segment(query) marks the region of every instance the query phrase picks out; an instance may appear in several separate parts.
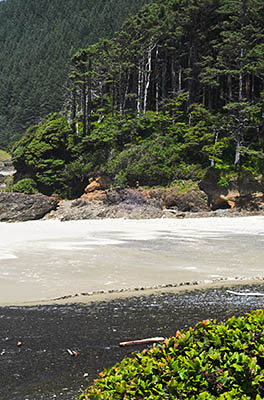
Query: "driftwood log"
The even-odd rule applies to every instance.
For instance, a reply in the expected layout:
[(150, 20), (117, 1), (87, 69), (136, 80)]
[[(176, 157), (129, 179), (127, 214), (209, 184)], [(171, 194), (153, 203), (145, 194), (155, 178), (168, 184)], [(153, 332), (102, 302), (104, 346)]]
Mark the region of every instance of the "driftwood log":
[(237, 292), (229, 290), (227, 290), (228, 293), (239, 296), (255, 296), (264, 297), (264, 293), (252, 292), (246, 292), (240, 293), (242, 292)]
[(163, 337), (151, 337), (153, 338), (149, 338), (137, 340), (132, 341), (122, 342), (118, 345), (122, 346), (125, 346), (141, 344), (151, 343), (155, 343), (164, 341), (166, 339)]

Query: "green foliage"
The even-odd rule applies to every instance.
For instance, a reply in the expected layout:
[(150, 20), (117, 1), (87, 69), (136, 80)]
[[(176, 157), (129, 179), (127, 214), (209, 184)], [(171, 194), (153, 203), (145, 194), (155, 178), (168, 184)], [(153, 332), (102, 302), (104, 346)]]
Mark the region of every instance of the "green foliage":
[(45, 119), (41, 125), (32, 127), (28, 129), (25, 135), (15, 146), (13, 150), (13, 163), (20, 175), (30, 177), (36, 181), (38, 190), (46, 194), (51, 194), (56, 191), (63, 196), (68, 196), (68, 185), (71, 190), (71, 182), (67, 182), (69, 167), (65, 170), (66, 165), (71, 165), (73, 170), (72, 162), (76, 154), (75, 144), (77, 144), (77, 138), (65, 119), (58, 114), (50, 114)]
[(5, 186), (2, 188), (1, 189), (2, 192), (11, 192), (13, 191), (14, 181), (14, 176), (12, 175), (10, 176), (8, 176), (4, 181)]
[(229, 186), (229, 182), (226, 176), (220, 176), (218, 183), (218, 185), (223, 187), (227, 187)]
[(190, 190), (198, 190), (199, 192), (199, 186), (198, 188), (197, 182), (195, 182), (192, 180), (176, 180), (172, 183), (177, 187), (177, 193), (185, 193), (189, 191)]
[(260, 400), (264, 398), (264, 377), (263, 373), (264, 361), (264, 314), (263, 310), (257, 310), (238, 318), (232, 317), (224, 323), (218, 323), (207, 320), (201, 322), (187, 331), (177, 331), (176, 336), (165, 340), (163, 344), (141, 352), (133, 354), (130, 358), (126, 358), (111, 368), (103, 371), (86, 392), (79, 396), (77, 400), (120, 400), (151, 399), (156, 400), (167, 399), (210, 400), (219, 399), (234, 400), (241, 399), (248, 400), (253, 399)]
[(32, 179), (28, 178), (25, 178), (20, 180), (12, 187), (12, 191), (17, 192), (19, 192), (27, 194), (32, 194), (37, 193), (37, 186), (36, 182)]
[[(244, 1), (214, 0), (191, 1), (183, 0), (158, 0), (146, 5), (136, 15), (125, 20), (121, 30), (110, 39), (110, 33), (98, 42), (71, 54), (71, 66), (62, 115), (49, 117), (36, 126), (29, 128), (23, 138), (15, 145), (13, 155), (18, 177), (30, 177), (36, 180), (38, 190), (48, 194), (56, 191), (63, 196), (72, 197), (79, 195), (90, 177), (100, 174), (109, 175), (117, 186), (135, 186), (169, 185), (176, 180), (200, 180), (209, 167), (219, 170), (219, 184), (226, 187), (229, 183), (228, 174), (241, 174), (262, 175), (264, 168), (264, 125), (263, 120), (264, 66), (264, 8), (259, 0)], [(14, 109), (19, 120), (29, 113), (24, 121), (33, 121), (34, 108), (22, 108), (4, 100), (11, 92), (13, 81), (0, 85), (0, 105), (7, 114)], [(71, 25), (84, 3), (76, 5), (76, 14), (69, 6), (74, 4), (69, 0), (61, 5), (60, 14), (54, 28), (61, 30), (61, 14), (71, 12)], [(127, 0), (113, 2), (109, 0), (103, 3), (113, 17), (115, 7), (130, 4)], [(58, 90), (51, 78), (58, 75), (51, 73), (47, 78), (53, 89), (53, 94), (63, 100), (61, 83)], [(44, 102), (36, 86), (34, 92), (37, 98), (54, 111), (53, 102)], [(85, 21), (78, 19), (84, 33), (89, 34)], [(67, 33), (66, 40), (70, 43), (75, 28)], [(57, 0), (49, 8), (48, 14), (53, 13), (57, 5)], [(0, 121), (10, 131), (6, 117)], [(100, 5), (99, 0), (97, 9), (98, 25)], [(41, 0), (42, 12), (47, 11)], [(136, 9), (140, 2), (132, 2)], [(17, 122), (11, 119), (13, 128)], [(62, 36), (60, 45), (64, 48)], [(11, 6), (8, 0), (4, 4)], [(87, 44), (95, 42), (87, 40)]]

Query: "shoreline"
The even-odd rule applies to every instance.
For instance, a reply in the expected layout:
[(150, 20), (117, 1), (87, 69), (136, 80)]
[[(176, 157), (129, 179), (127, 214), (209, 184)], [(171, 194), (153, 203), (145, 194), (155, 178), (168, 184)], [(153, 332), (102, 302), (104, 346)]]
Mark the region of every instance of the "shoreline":
[(142, 297), (140, 296), (148, 297), (153, 295), (170, 294), (168, 293), (177, 294), (182, 294), (195, 291), (203, 291), (213, 289), (226, 289), (230, 287), (241, 286), (239, 287), (248, 286), (257, 286), (264, 283), (264, 276), (262, 277), (254, 277), (250, 278), (246, 277), (222, 278), (214, 280), (197, 281), (172, 284), (168, 284), (156, 285), (152, 287), (145, 287), (131, 288), (116, 290), (91, 292), (72, 294), (49, 299), (41, 299), (37, 301), (19, 302), (10, 304), (6, 303), (0, 304), (0, 307), (31, 307), (44, 306), (67, 305), (88, 305), (92, 303), (109, 302), (116, 300), (135, 297)]
[[(128, 206), (130, 205), (122, 206), (118, 205), (112, 206), (101, 205), (95, 204), (71, 208), (71, 204), (75, 201), (65, 201), (66, 204), (60, 206), (54, 211), (52, 211), (45, 215), (41, 220), (54, 220), (62, 222), (89, 220), (107, 220), (111, 219), (116, 220), (141, 220), (182, 219), (193, 219), (216, 218), (236, 218), (264, 216), (264, 209), (254, 210), (239, 209), (235, 208), (231, 209), (220, 208), (216, 210), (183, 211), (172, 208), (162, 209), (161, 208), (138, 205)], [(13, 221), (17, 223), (21, 221)]]

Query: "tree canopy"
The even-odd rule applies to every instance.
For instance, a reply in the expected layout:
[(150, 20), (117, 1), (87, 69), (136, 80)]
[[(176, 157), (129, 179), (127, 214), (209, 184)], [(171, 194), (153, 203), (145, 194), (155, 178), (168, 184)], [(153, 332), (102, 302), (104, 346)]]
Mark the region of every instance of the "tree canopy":
[[(224, 171), (261, 175), (263, 170), (263, 100), (264, 66), (263, 25), (264, 8), (261, 0), (158, 0), (142, 7), (138, 13), (125, 21), (120, 31), (111, 39), (104, 38), (86, 48), (81, 48), (72, 56), (67, 93), (62, 114), (78, 145), (78, 156), (75, 152), (80, 170), (85, 169), (84, 180), (98, 173), (108, 174), (117, 182), (132, 185), (138, 181), (143, 185), (169, 184), (176, 179), (199, 179), (209, 167)], [(14, 152), (14, 161), (19, 165), (22, 156), (24, 166), (27, 152), (18, 152), (19, 142)], [(74, 175), (66, 157), (64, 167)]]
[(99, 0), (95, 2), (91, 0), (29, 0), (5, 0), (0, 3), (0, 145), (7, 145), (12, 139), (21, 137), (25, 129), (34, 123), (39, 122), (41, 118), (47, 114), (61, 109), (67, 95), (65, 88), (65, 83), (69, 69), (69, 58), (81, 47), (86, 47), (95, 42), (102, 37), (110, 38), (121, 26), (126, 17), (135, 13), (147, 0)]

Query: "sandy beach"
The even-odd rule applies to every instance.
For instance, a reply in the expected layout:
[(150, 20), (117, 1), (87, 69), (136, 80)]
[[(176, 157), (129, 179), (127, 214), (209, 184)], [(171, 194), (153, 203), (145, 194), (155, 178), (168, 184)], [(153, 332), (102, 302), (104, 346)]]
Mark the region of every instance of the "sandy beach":
[(13, 305), (48, 303), (71, 301), (82, 302), (135, 294), (145, 287), (147, 294), (161, 290), (177, 291), (194, 286), (203, 287), (262, 281), (264, 274), (263, 260), (264, 256), (264, 216), (259, 216), (234, 218), (220, 217), (192, 219), (169, 219), (137, 220), (116, 219), (71, 221), (67, 222), (53, 221), (37, 221), (18, 223), (0, 223), (0, 305)]
[[(1, 325), (0, 348), (0, 375), (1, 399), (28, 400), (48, 400), (52, 399), (71, 400), (104, 368), (112, 365), (138, 348), (123, 349), (118, 346), (121, 341), (158, 335), (164, 337), (173, 335), (177, 329), (185, 328), (203, 319), (211, 318), (224, 319), (234, 314), (239, 315), (252, 309), (263, 307), (263, 297), (237, 296), (228, 292), (226, 286), (240, 292), (264, 292), (263, 242), (264, 236), (264, 216), (232, 218), (221, 217), (189, 219), (129, 220), (88, 220), (65, 222), (53, 221), (38, 221), (19, 223), (0, 223), (0, 313)], [(77, 351), (79, 355), (75, 358), (70, 356), (69, 349)]]

